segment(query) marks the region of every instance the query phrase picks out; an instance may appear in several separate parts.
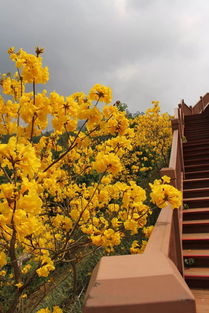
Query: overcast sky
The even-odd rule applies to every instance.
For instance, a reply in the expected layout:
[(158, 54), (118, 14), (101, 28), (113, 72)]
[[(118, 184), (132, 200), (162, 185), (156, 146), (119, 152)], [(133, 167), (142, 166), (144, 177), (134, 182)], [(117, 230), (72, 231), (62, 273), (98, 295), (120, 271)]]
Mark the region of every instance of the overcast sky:
[(200, 96), (209, 91), (209, 0), (32, 0), (0, 0), (0, 73), (13, 71), (7, 56), (7, 49), (12, 46), (32, 52), (35, 46), (45, 47), (44, 64), (49, 67), (50, 79), (46, 90), (54, 90), (66, 96), (77, 91), (87, 92), (96, 82), (110, 86), (113, 91), (114, 101), (119, 100), (128, 104), (130, 112), (144, 111), (149, 107), (152, 100), (160, 100), (162, 111), (171, 113), (180, 100), (184, 98), (187, 105), (193, 105), (198, 101)]

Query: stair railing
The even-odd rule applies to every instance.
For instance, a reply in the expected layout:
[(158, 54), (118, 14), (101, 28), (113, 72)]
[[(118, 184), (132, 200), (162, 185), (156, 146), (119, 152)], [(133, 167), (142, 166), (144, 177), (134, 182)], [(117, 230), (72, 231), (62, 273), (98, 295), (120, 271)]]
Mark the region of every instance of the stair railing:
[[(182, 140), (184, 129), (184, 113), (182, 109), (182, 105), (179, 105), (178, 109), (175, 110), (175, 115), (172, 121), (172, 126), (173, 134), (169, 166), (168, 168), (162, 168), (160, 172), (161, 176), (168, 175), (171, 179), (171, 184), (182, 192), (183, 188), (184, 167), (183, 154), (183, 149)], [(177, 267), (179, 271), (183, 277), (183, 269), (182, 244), (181, 236), (182, 232), (182, 208), (174, 210), (169, 224), (171, 228), (169, 233), (167, 234), (167, 238), (170, 238), (170, 244), (164, 252), (174, 263)], [(149, 244), (153, 241), (149, 240)]]
[[(162, 209), (156, 223), (145, 250), (144, 254), (102, 257), (93, 272), (87, 292), (85, 300), (84, 313), (141, 313), (145, 312), (154, 313), (196, 313), (195, 300), (193, 295), (184, 280), (183, 275), (182, 240), (181, 239), (182, 216), (181, 209), (172, 209), (169, 205)], [(168, 175), (171, 179), (171, 183), (181, 191), (184, 172), (182, 144), (182, 140), (184, 132), (184, 115), (192, 115), (192, 110), (182, 102), (175, 113), (175, 117), (172, 122), (173, 136), (169, 167), (161, 169), (161, 175)]]
[(193, 108), (192, 110), (192, 114), (198, 114), (204, 111), (204, 110), (209, 103), (209, 93), (207, 93), (202, 97), (200, 97), (200, 99), (197, 103)]

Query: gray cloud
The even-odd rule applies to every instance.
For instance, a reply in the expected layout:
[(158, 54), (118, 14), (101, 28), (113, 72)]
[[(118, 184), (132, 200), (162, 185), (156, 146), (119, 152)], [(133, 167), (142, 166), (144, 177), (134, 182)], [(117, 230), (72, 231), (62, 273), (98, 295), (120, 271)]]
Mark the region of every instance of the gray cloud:
[(200, 1), (190, 0), (181, 1), (151, 0), (50, 0), (39, 0), (35, 1), (27, 0), (1, 0), (0, 34), (1, 42), (0, 57), (1, 61), (0, 68), (0, 73), (12, 70), (6, 55), (7, 49), (11, 46), (21, 47), (31, 53), (36, 45), (45, 47), (44, 63), (49, 66), (51, 77), (47, 87), (48, 90), (55, 90), (65, 95), (81, 90), (87, 92), (94, 83), (103, 83), (113, 88), (114, 100), (119, 99), (128, 104), (130, 112), (143, 111), (150, 106), (150, 102), (154, 99), (160, 100), (162, 110), (171, 112), (182, 97), (189, 104), (193, 105), (199, 97), (208, 91), (209, 73), (208, 44), (208, 33), (209, 27), (208, 16), (209, 2), (205, 0)]

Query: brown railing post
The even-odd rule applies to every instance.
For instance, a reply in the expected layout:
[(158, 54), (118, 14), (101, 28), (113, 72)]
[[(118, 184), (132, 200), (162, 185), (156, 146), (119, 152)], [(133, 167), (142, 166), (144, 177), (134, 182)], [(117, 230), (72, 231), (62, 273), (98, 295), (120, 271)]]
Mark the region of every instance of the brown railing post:
[(204, 101), (202, 96), (200, 96), (201, 106), (201, 111), (205, 110), (204, 109)]

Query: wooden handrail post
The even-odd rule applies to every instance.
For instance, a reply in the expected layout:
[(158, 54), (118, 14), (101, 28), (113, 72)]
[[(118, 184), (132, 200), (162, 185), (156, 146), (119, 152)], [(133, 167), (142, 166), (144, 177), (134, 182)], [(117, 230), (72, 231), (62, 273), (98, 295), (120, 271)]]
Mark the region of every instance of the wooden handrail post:
[(191, 109), (191, 112), (193, 116), (193, 107), (191, 106), (188, 107)]
[(204, 101), (202, 96), (200, 96), (201, 104), (201, 111), (205, 110), (204, 109)]
[(178, 270), (172, 261), (162, 253), (153, 251), (151, 254), (146, 252), (140, 255), (111, 256), (102, 258), (93, 273), (90, 284), (87, 291), (85, 300), (84, 313), (143, 313), (147, 312), (152, 313), (196, 313), (195, 302), (194, 296), (186, 284)]

